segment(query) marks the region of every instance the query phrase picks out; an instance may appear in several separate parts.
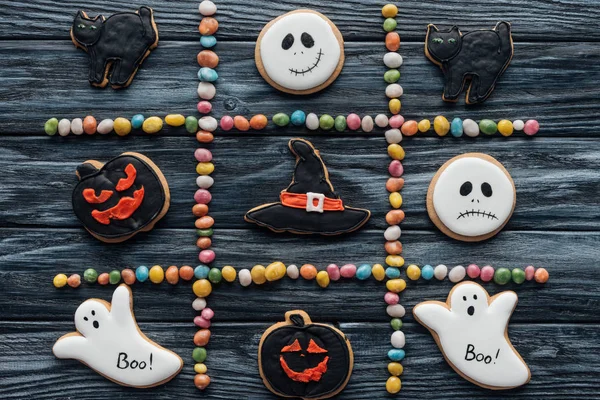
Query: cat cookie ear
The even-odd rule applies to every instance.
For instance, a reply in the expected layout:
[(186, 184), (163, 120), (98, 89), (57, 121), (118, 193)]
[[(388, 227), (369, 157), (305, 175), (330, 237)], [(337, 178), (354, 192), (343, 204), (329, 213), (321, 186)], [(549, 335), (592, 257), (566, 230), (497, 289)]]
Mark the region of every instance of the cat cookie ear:
[(456, 33), (461, 34), (459, 27), (455, 25), (455, 26), (452, 27), (449, 32), (458, 32)]
[(428, 32), (431, 32), (433, 29), (435, 32), (439, 32), (439, 30), (436, 25), (433, 24), (429, 24), (428, 27)]

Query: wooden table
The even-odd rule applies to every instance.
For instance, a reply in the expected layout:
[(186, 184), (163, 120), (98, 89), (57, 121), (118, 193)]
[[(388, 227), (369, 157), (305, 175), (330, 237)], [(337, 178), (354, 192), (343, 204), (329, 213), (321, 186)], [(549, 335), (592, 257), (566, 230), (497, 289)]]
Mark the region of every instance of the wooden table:
[[(114, 287), (84, 284), (78, 289), (55, 289), (51, 282), (55, 273), (81, 273), (90, 266), (101, 272), (143, 265), (195, 265), (198, 259), (191, 211), (196, 177), (193, 152), (199, 143), (181, 128), (166, 128), (155, 137), (136, 132), (129, 136), (47, 137), (42, 126), (49, 117), (72, 118), (93, 114), (97, 119), (175, 113), (194, 116), (197, 100), (198, 2), (148, 0), (145, 4), (154, 7), (161, 41), (127, 90), (93, 89), (87, 83), (87, 56), (69, 41), (69, 29), (76, 10), (108, 15), (140, 6), (124, 1), (93, 1), (0, 0), (0, 327), (0, 398), (117, 398), (272, 398), (260, 380), (257, 367), (257, 346), (262, 332), (290, 309), (303, 308), (316, 320), (338, 324), (351, 340), (356, 358), (352, 379), (340, 399), (385, 398), (386, 358), (391, 330), (382, 298), (386, 288), (376, 281), (335, 283), (323, 291), (313, 282), (284, 280), (259, 287), (221, 284), (208, 299), (216, 314), (206, 363), (213, 383), (201, 394), (193, 385), (193, 295), (190, 284), (134, 284), (134, 309), (142, 330), (151, 338), (180, 354), (186, 364), (180, 376), (154, 390), (138, 390), (115, 385), (74, 360), (57, 360), (50, 351), (55, 339), (73, 329), (73, 311), (90, 296), (109, 300)], [(401, 398), (599, 398), (600, 277), (599, 136), (600, 12), (596, 3), (583, 0), (543, 1), (420, 1), (410, 0), (400, 3), (399, 29), (402, 39), (403, 115), (408, 119), (433, 118), (440, 113), (450, 118), (537, 119), (543, 128), (534, 139), (517, 132), (513, 137), (439, 138), (432, 133), (403, 140), (405, 171), (403, 241), (407, 263), (461, 265), (473, 262), (498, 267), (545, 266), (551, 274), (548, 284), (484, 285), (492, 293), (512, 288), (520, 297), (510, 325), (510, 339), (531, 368), (532, 381), (522, 388), (504, 394), (481, 389), (459, 377), (444, 361), (430, 334), (413, 320), (410, 309), (424, 299), (444, 300), (452, 285), (449, 281), (410, 282), (400, 299), (409, 311), (403, 321), (407, 340)], [(313, 263), (323, 269), (328, 263), (384, 262), (383, 233), (388, 206), (385, 186), (388, 160), (383, 132), (339, 134), (270, 127), (262, 132), (218, 132), (211, 148), (216, 166), (211, 214), (216, 220), (214, 243), (218, 266), (233, 265), (239, 269), (280, 260), (287, 264)], [(384, 2), (360, 1), (330, 2), (310, 0), (303, 3), (330, 16), (345, 36), (347, 60), (342, 74), (330, 88), (314, 96), (294, 97), (279, 93), (262, 81), (253, 60), (254, 41), (264, 23), (296, 7), (299, 2), (254, 0), (250, 2), (218, 1), (220, 27), (216, 51), (221, 59), (214, 116), (289, 113), (296, 109), (333, 114), (375, 114), (386, 111), (381, 8)], [(121, 244), (104, 244), (91, 237), (79, 224), (70, 206), (76, 166), (87, 159), (107, 160), (125, 151), (139, 151), (157, 162), (168, 180), (172, 195), (171, 209), (154, 230)], [(513, 218), (498, 236), (484, 243), (466, 244), (445, 237), (431, 223), (424, 208), (427, 185), (441, 164), (455, 155), (470, 151), (489, 153), (506, 165), (516, 184), (518, 202)], [(294, 136), (309, 138), (322, 152), (336, 189), (348, 204), (370, 208), (374, 216), (359, 233), (330, 239), (273, 234), (243, 222), (244, 211), (274, 199), (289, 182), (294, 162), (285, 145)], [(516, 56), (491, 97), (481, 106), (442, 103), (440, 70), (422, 55), (426, 24), (458, 24), (464, 30), (493, 27), (500, 18), (512, 22)]]

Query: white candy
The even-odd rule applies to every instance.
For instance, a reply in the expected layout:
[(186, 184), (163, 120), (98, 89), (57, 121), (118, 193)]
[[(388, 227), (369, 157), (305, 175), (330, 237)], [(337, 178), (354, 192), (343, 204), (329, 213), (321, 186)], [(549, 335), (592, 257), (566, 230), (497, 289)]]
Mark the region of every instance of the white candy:
[(453, 283), (455, 283), (459, 282), (465, 278), (466, 274), (466, 269), (462, 266), (459, 265), (452, 268), (448, 274), (448, 276), (449, 280)]
[(196, 182), (198, 187), (204, 189), (209, 189), (214, 184), (214, 180), (212, 177), (205, 175), (201, 175), (196, 178)]
[(386, 140), (389, 144), (396, 144), (401, 142), (402, 140), (402, 134), (400, 130), (398, 129), (390, 129), (385, 132), (385, 136)]
[(241, 286), (245, 287), (249, 286), (252, 282), (251, 272), (247, 269), (241, 269), (238, 274), (240, 283)]
[(100, 134), (106, 134), (110, 133), (113, 129), (114, 125), (114, 121), (111, 119), (104, 119), (98, 124), (97, 128), (97, 132)]
[(517, 120), (513, 121), (513, 126), (514, 130), (518, 131), (522, 131), (524, 129), (524, 125), (525, 125), (523, 120)]
[(212, 83), (208, 82), (200, 82), (198, 86), (197, 92), (199, 97), (202, 99), (206, 100), (210, 100), (214, 98), (216, 94), (216, 89), (214, 85)]
[(71, 129), (71, 122), (67, 119), (61, 119), (58, 124), (58, 132), (60, 136), (66, 136), (70, 133)]
[(72, 133), (76, 135), (80, 135), (84, 133), (83, 126), (83, 122), (81, 118), (76, 118), (72, 120), (70, 129)]
[(403, 61), (402, 57), (399, 53), (393, 52), (389, 52), (384, 55), (384, 60), (383, 58), (384, 63), (388, 68), (392, 68), (393, 69), (398, 68), (402, 65)]
[(201, 15), (206, 16), (211, 16), (215, 14), (217, 10), (216, 6), (212, 1), (208, 0), (203, 0), (199, 5), (199, 11)]
[(446, 266), (442, 264), (439, 265), (434, 268), (434, 275), (436, 279), (440, 280), (444, 280), (448, 272), (448, 270)]
[(205, 116), (205, 117), (200, 118), (198, 122), (200, 128), (205, 131), (212, 132), (216, 130), (218, 125), (218, 121), (213, 117), (209, 116)]
[(399, 226), (397, 225), (392, 225), (387, 228), (384, 233), (384, 236), (387, 241), (394, 241), (399, 239), (401, 235), (401, 230)]
[(470, 137), (475, 137), (479, 135), (479, 127), (477, 123), (471, 119), (465, 119), (463, 122), (463, 130), (464, 134)]
[(391, 305), (387, 306), (386, 311), (389, 316), (393, 318), (400, 318), (404, 317), (405, 313), (405, 310), (403, 306), (399, 304), (394, 304), (396, 305)]
[(361, 127), (364, 132), (370, 132), (373, 130), (374, 126), (374, 122), (372, 117), (370, 116), (364, 116), (361, 122)]
[(317, 130), (319, 127), (319, 120), (318, 116), (314, 113), (309, 113), (306, 117), (306, 127), (310, 130)]
[(289, 278), (294, 279), (298, 279), (299, 275), (299, 270), (297, 266), (292, 264), (287, 267), (287, 274)]
[(387, 97), (392, 99), (401, 97), (403, 94), (403, 90), (402, 86), (396, 83), (392, 84), (391, 84), (386, 87), (385, 93)]
[(394, 348), (403, 348), (405, 345), (405, 336), (403, 332), (401, 331), (396, 331), (392, 334), (391, 339), (391, 343)]
[(386, 128), (387, 127), (389, 123), (389, 119), (388, 118), (385, 114), (378, 114), (375, 118), (375, 123), (378, 127), (382, 128)]
[(194, 310), (199, 311), (204, 310), (202, 309), (206, 308), (207, 303), (205, 299), (206, 298), (198, 297), (193, 301), (192, 306)]

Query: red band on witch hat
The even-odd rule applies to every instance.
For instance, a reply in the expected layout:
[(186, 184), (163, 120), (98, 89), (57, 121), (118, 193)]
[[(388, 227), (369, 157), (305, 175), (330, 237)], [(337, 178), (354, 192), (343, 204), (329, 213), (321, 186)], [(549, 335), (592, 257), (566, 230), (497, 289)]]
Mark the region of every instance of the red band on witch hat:
[[(334, 199), (326, 197), (322, 194), (309, 192), (308, 194), (292, 193), (285, 191), (280, 194), (281, 203), (285, 206), (293, 208), (304, 209), (311, 211), (321, 212), (326, 211), (344, 211), (343, 201), (340, 199)], [(309, 196), (311, 201), (309, 204)], [(322, 201), (322, 207), (320, 206)]]

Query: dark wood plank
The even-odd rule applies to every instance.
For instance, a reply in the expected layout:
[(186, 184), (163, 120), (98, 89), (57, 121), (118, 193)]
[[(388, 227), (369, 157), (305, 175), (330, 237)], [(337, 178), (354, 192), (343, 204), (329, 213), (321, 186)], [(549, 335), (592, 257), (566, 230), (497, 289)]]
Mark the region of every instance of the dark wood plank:
[[(56, 339), (73, 328), (72, 323), (0, 323), (0, 396), (5, 399), (28, 398), (44, 399), (77, 398), (113, 399), (119, 397), (151, 399), (191, 398), (224, 399), (238, 398), (275, 399), (262, 384), (257, 367), (257, 348), (261, 333), (275, 321), (245, 324), (215, 322), (206, 362), (212, 382), (206, 391), (199, 393), (193, 386), (192, 337), (195, 331), (193, 324), (171, 324), (141, 323), (140, 327), (150, 338), (175, 351), (184, 359), (184, 370), (169, 383), (151, 390), (124, 388), (110, 382), (74, 360), (57, 360), (49, 350)], [(533, 325), (511, 324), (509, 330), (510, 339), (531, 369), (532, 381), (522, 388), (506, 392), (495, 392), (479, 388), (461, 378), (447, 365), (429, 333), (418, 324), (405, 324), (404, 329), (407, 340), (406, 348), (407, 357), (403, 362), (405, 369), (402, 378), (403, 387), (399, 397), (408, 398), (439, 399), (441, 395), (449, 399), (529, 398), (564, 399), (577, 392), (577, 399), (597, 398), (597, 376), (600, 372), (596, 358), (600, 347), (595, 337), (600, 325), (559, 325), (555, 324)], [(355, 357), (354, 371), (349, 383), (339, 399), (363, 399), (386, 398), (385, 383), (387, 376), (385, 355), (389, 347), (390, 326), (383, 323), (343, 323), (339, 326), (351, 340)]]
[[(408, 40), (423, 40), (427, 24), (459, 24), (465, 31), (493, 27), (498, 20), (507, 20), (513, 24), (515, 40), (538, 40), (544, 43), (571, 40), (600, 40), (600, 34), (590, 27), (595, 25), (600, 16), (598, 9), (585, 0), (567, 0), (559, 2), (534, 2), (523, 0), (483, 0), (473, 4), (455, 0), (440, 2), (433, 0), (420, 1), (410, 0), (397, 3), (400, 9), (398, 19), (400, 33)], [(231, 0), (214, 1), (219, 7), (217, 17), (221, 25), (217, 37), (221, 40), (243, 40), (254, 41), (265, 24), (272, 19), (286, 12), (299, 8), (311, 8), (323, 13), (332, 19), (347, 40), (377, 40), (382, 33), (381, 1), (348, 0), (342, 4), (311, 0), (302, 2), (287, 0), (274, 2), (266, 0), (242, 3)], [(57, 4), (50, 0), (38, 0), (34, 2), (1, 0), (0, 17), (4, 22), (0, 30), (0, 38), (41, 38), (48, 39), (67, 38), (75, 11), (85, 9), (90, 15), (103, 14), (107, 16), (116, 12), (135, 9), (138, 5), (122, 0), (108, 2), (103, 0), (82, 1), (76, 0), (67, 0)], [(147, 0), (142, 3), (155, 9), (161, 40), (198, 40), (198, 25), (200, 18), (197, 9), (197, 2)]]
[[(68, 118), (83, 117), (91, 113), (99, 119), (133, 115), (141, 112), (147, 115), (172, 113), (197, 114), (197, 64), (194, 57), (201, 47), (196, 43), (182, 42), (165, 42), (146, 61), (130, 87), (120, 91), (92, 88), (87, 81), (87, 55), (68, 42), (24, 41), (0, 41), (0, 79), (4, 82), (0, 89), (0, 134), (43, 134), (43, 124), (49, 117)], [(596, 83), (600, 77), (600, 43), (553, 43), (551, 47), (530, 43), (516, 44), (514, 61), (501, 79), (495, 92), (483, 105), (467, 106), (462, 98), (458, 104), (444, 103), (441, 99), (443, 83), (440, 70), (424, 57), (422, 43), (404, 43), (401, 52), (405, 60), (400, 81), (404, 89), (402, 114), (408, 119), (433, 118), (439, 114), (479, 120), (483, 118), (538, 119), (542, 127), (539, 136), (598, 136), (596, 116), (600, 111)], [(295, 109), (335, 115), (354, 112), (374, 115), (387, 112), (387, 100), (384, 94), (385, 84), (382, 78), (385, 68), (381, 60), (385, 51), (382, 41), (371, 43), (349, 43), (346, 49), (347, 59), (343, 73), (330, 88), (316, 95), (298, 97), (280, 93), (266, 84), (255, 68), (253, 56), (253, 43), (234, 42), (218, 45), (217, 50), (221, 61), (213, 114), (219, 117), (225, 114), (251, 115), (261, 113), (271, 116), (278, 112), (290, 113)], [(305, 129), (276, 129), (272, 124), (260, 135), (312, 134)], [(159, 135), (183, 135), (186, 130), (178, 128), (173, 130), (164, 129)], [(232, 132), (227, 135), (240, 136), (239, 132)], [(321, 131), (312, 135), (324, 135)], [(578, 82), (574, 91), (573, 82)]]

